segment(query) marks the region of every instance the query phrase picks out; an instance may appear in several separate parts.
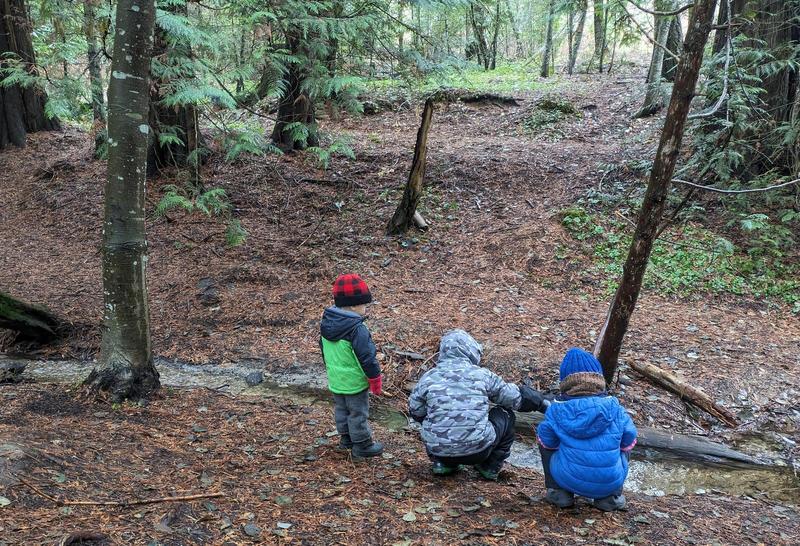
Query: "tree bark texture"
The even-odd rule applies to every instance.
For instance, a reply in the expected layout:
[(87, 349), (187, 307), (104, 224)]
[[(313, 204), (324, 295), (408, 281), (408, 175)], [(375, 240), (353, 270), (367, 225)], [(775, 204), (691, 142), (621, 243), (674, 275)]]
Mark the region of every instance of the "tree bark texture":
[(577, 25), (572, 36), (572, 42), (570, 46), (567, 71), (570, 75), (573, 74), (577, 61), (578, 54), (582, 41), (584, 30), (586, 17), (588, 8), (588, 4), (587, 0), (579, 0), (577, 11)]
[(145, 189), (149, 126), (148, 122), (149, 80), (155, 13), (155, 0), (119, 0), (116, 12), (116, 31), (108, 96), (109, 102), (108, 130), (109, 148), (104, 210), (102, 272), (104, 296), (104, 321), (99, 366), (91, 372), (85, 383), (94, 392), (118, 400), (147, 396), (159, 388), (159, 375), (152, 361), (146, 278)]
[(553, 50), (553, 21), (555, 14), (555, 0), (549, 0), (548, 5), (547, 19), (545, 40), (542, 63), (540, 72), (540, 76), (546, 78), (550, 76), (551, 59)]
[[(272, 141), (284, 151), (289, 151), (319, 145), (316, 124), (314, 100), (302, 86), (307, 76), (303, 63), (288, 63), (285, 79), (285, 90), (279, 103), (277, 119), (271, 135)], [(287, 49), (296, 55), (305, 56), (310, 56), (311, 52), (303, 46), (303, 34), (299, 29), (287, 32)], [(295, 139), (293, 135), (293, 128), (297, 123), (304, 125), (308, 131), (308, 137), (304, 140)]]
[(603, 366), (605, 380), (610, 384), (614, 377), (623, 340), (640, 292), (644, 275), (663, 214), (668, 191), (678, 158), (687, 117), (690, 108), (703, 59), (704, 49), (711, 29), (716, 0), (697, 0), (689, 23), (683, 54), (678, 66), (674, 86), (647, 188), (617, 291), (611, 303), (605, 323), (598, 337), (594, 352)]
[(101, 50), (98, 42), (96, 12), (98, 0), (84, 0), (83, 4), (84, 16), (84, 24), (83, 28), (87, 46), (87, 59), (93, 117), (93, 129), (95, 144), (95, 153), (99, 158), (107, 141), (107, 137), (105, 125), (106, 121), (106, 114), (101, 67)]
[(47, 341), (57, 337), (57, 332), (60, 322), (57, 317), (46, 308), (24, 302), (14, 298), (0, 291), (0, 329), (8, 329), (18, 332), (23, 339), (41, 342)]
[(429, 98), (425, 103), (421, 118), (421, 123), (417, 136), (410, 174), (400, 203), (388, 225), (387, 230), (388, 235), (396, 235), (404, 233), (413, 225), (417, 205), (422, 192), (426, 166), (427, 146), (428, 133), (431, 125), (434, 101)]
[[(55, 130), (61, 128), (58, 119), (45, 116), (45, 107), (47, 96), (44, 90), (34, 86), (26, 87), (14, 85), (7, 87), (0, 87), (0, 150), (11, 144), (20, 147), (25, 147), (26, 134), (44, 130)], [(21, 61), (24, 69), (32, 74), (36, 74), (36, 61), (31, 36), (31, 26), (24, 0), (3, 0), (0, 4), (0, 69), (6, 66), (5, 56), (10, 54)]]

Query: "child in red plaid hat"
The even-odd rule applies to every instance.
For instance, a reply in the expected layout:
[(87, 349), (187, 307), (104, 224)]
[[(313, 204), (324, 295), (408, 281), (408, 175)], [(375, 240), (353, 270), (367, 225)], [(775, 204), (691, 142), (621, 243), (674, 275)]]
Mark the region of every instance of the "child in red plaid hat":
[(376, 347), (364, 322), (367, 304), (373, 299), (366, 283), (356, 274), (347, 274), (338, 276), (333, 286), (334, 305), (324, 310), (321, 325), (320, 345), (327, 372), (329, 387), (334, 397), (334, 416), (340, 439), (339, 448), (351, 450), (354, 457), (369, 457), (382, 455), (383, 445), (374, 441), (367, 421), (369, 410), (369, 392), (379, 396), (382, 391), (382, 375), (376, 356)]

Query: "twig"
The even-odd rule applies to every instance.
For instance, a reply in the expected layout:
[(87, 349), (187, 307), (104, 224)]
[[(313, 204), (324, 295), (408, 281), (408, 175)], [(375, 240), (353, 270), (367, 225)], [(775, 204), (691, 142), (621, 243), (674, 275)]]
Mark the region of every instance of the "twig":
[(728, 194), (742, 194), (764, 192), (800, 183), (800, 179), (796, 179), (779, 184), (762, 188), (754, 188), (739, 190), (728, 190), (702, 185), (679, 179), (672, 179), (672, 182), (686, 185), (703, 190), (719, 193)]
[(620, 4), (622, 8), (628, 16), (629, 20), (634, 23), (637, 28), (648, 40), (651, 44), (662, 49), (669, 55), (677, 61), (680, 61), (680, 57), (676, 54), (666, 47), (660, 44), (650, 36), (627, 10), (624, 5)]
[(652, 15), (665, 16), (673, 16), (678, 15), (683, 12), (694, 7), (694, 2), (672, 11), (656, 11), (645, 8), (633, 0), (627, 0), (632, 4), (641, 11)]
[(15, 478), (41, 496), (60, 506), (120, 506), (124, 507), (137, 505), (152, 504), (164, 502), (170, 502), (196, 500), (200, 499), (222, 497), (225, 495), (220, 492), (156, 498), (125, 501), (76, 501), (62, 500), (52, 496), (44, 492), (20, 476)]

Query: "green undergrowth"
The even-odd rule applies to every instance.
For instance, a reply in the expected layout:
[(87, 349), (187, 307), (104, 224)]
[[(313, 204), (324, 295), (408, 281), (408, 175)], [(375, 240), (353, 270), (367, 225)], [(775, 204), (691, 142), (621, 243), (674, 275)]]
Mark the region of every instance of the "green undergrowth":
[(548, 95), (537, 101), (530, 115), (524, 119), (523, 124), (524, 128), (529, 131), (534, 131), (538, 129), (564, 121), (572, 119), (581, 119), (582, 113), (573, 103), (566, 99), (553, 95)]
[(494, 70), (487, 71), (475, 65), (469, 65), (465, 67), (452, 67), (431, 72), (424, 76), (412, 79), (406, 78), (389, 78), (370, 81), (369, 86), (378, 92), (391, 94), (399, 88), (410, 88), (415, 94), (426, 95), (442, 88), (459, 88), (474, 91), (491, 92), (501, 94), (513, 94), (519, 92), (553, 89), (559, 85), (559, 78), (541, 79), (533, 66), (527, 66), (523, 63), (502, 64)]
[[(645, 287), (669, 294), (684, 296), (708, 294), (727, 294), (789, 305), (794, 313), (800, 313), (800, 264), (789, 256), (776, 252), (765, 252), (761, 246), (744, 248), (698, 224), (691, 223), (667, 229), (655, 244), (644, 281)], [(580, 245), (583, 251), (590, 259), (589, 274), (598, 278), (602, 286), (611, 294), (616, 288), (634, 229), (629, 220), (611, 211), (596, 212), (580, 204), (561, 211), (561, 224)], [(555, 256), (563, 260), (567, 254), (563, 249)], [(740, 228), (748, 229), (747, 219)]]

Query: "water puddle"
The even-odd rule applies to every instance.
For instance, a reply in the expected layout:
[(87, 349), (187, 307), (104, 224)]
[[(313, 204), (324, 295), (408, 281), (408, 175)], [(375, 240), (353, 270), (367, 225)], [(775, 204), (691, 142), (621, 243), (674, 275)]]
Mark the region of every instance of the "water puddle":
[[(800, 482), (790, 469), (761, 468), (751, 469), (734, 469), (694, 463), (667, 457), (653, 450), (641, 449), (634, 449), (634, 455), (630, 463), (628, 478), (625, 483), (625, 490), (652, 496), (704, 494), (722, 493), (743, 496), (765, 496), (774, 500), (800, 504)], [(542, 472), (542, 464), (538, 448), (529, 446), (524, 442), (516, 442), (513, 447), (509, 463), (520, 468), (529, 468)]]
[[(726, 493), (732, 495), (766, 496), (773, 500), (800, 504), (800, 481), (788, 467), (734, 468), (678, 460), (655, 450), (637, 448), (631, 461), (629, 477), (625, 486), (627, 490), (653, 496)], [(233, 394), (285, 398), (297, 404), (331, 403), (323, 377), (315, 370), (300, 366), (278, 375), (265, 374), (264, 382), (254, 386), (248, 385), (246, 378), (258, 368), (245, 365), (218, 366), (214, 365), (191, 365), (161, 359), (157, 364), (163, 385), (176, 388), (202, 387)], [(27, 361), (25, 376), (38, 381), (76, 383), (82, 381), (92, 369), (93, 364), (73, 361)], [(509, 462), (512, 466), (541, 470), (541, 460), (537, 448), (524, 441), (515, 443)], [(404, 414), (386, 405), (375, 404), (370, 418), (396, 432), (410, 427)], [(755, 435), (741, 438), (741, 444), (770, 448), (772, 443)]]

